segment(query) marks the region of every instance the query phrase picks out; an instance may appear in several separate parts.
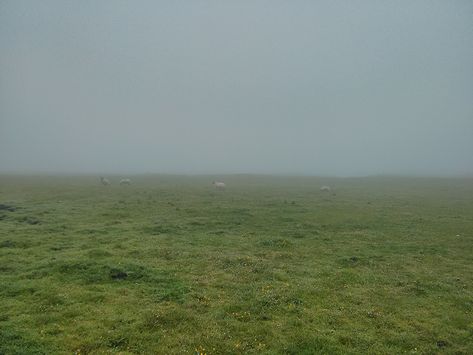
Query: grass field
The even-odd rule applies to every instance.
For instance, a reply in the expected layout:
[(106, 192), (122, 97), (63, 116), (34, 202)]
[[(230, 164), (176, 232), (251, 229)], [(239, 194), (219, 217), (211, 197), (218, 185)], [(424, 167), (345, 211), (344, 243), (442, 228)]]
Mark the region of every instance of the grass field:
[[(96, 177), (28, 177), (0, 176), (0, 354), (98, 354), (102, 353), (141, 354), (387, 354), (418, 353), (473, 354), (473, 179), (376, 178), (340, 179), (297, 177), (229, 176), (223, 178), (227, 185), (227, 191), (215, 191), (210, 184), (214, 177), (150, 176), (133, 176), (133, 186), (112, 185), (100, 186)], [(332, 185), (335, 194), (319, 191), (323, 184)]]

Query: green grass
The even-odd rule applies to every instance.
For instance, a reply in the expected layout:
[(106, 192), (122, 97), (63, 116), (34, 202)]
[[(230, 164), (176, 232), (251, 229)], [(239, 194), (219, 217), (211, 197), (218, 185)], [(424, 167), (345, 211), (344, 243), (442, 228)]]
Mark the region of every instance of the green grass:
[[(376, 178), (334, 179), (292, 177), (226, 176), (227, 191), (215, 191), (210, 184), (212, 177), (154, 176), (134, 176), (132, 186), (99, 186), (96, 177), (0, 177), (0, 227), (0, 354), (85, 354), (90, 353), (157, 354), (368, 354), (434, 353), (473, 354), (473, 179)], [(335, 194), (320, 192), (319, 187), (324, 184), (333, 185)]]

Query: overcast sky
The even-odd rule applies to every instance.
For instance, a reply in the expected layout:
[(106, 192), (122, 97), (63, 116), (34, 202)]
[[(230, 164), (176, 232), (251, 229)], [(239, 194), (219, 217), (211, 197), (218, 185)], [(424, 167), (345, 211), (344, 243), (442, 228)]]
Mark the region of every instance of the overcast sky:
[(0, 172), (175, 173), (258, 173), (335, 175), (406, 174), (473, 174), (473, 1), (457, 1), (254, 1), (37, 1), (1, 0), (0, 5)]

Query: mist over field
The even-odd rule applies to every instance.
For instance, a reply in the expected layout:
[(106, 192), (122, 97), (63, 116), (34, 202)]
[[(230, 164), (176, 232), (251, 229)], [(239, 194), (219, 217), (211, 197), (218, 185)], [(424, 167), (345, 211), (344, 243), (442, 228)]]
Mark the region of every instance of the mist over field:
[(0, 173), (64, 172), (69, 173), (259, 173), (352, 176), (378, 174), (461, 175), (473, 173), (473, 3), (469, 1), (418, 1), (414, 2), (358, 1), (242, 1), (232, 2), (210, 1), (181, 2), (169, 1), (1, 1), (0, 6)]
[(473, 1), (465, 0), (374, 1), (244, 0), (236, 1), (0, 0), (0, 354), (167, 354), (171, 355), (264, 354), (286, 355), (349, 354), (473, 354)]

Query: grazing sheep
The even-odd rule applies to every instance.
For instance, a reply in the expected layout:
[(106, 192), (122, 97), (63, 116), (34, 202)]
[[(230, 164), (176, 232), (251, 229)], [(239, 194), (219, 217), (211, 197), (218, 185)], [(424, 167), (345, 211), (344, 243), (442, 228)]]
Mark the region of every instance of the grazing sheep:
[(110, 181), (107, 179), (103, 177), (100, 177), (100, 181), (102, 185), (106, 186), (110, 185)]
[(226, 186), (224, 182), (219, 182), (213, 181), (212, 183), (218, 191), (219, 190), (224, 190)]
[(325, 192), (329, 192), (331, 191), (331, 187), (326, 185), (325, 185), (321, 187), (320, 190)]
[(122, 185), (131, 185), (131, 180), (127, 178), (128, 179), (121, 179), (119, 184)]

